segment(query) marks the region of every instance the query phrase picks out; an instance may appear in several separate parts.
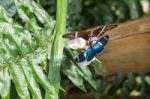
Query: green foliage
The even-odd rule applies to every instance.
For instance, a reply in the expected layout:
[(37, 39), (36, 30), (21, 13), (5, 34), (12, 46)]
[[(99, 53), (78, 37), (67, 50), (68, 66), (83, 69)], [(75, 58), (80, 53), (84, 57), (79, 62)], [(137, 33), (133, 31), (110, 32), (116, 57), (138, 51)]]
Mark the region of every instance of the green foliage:
[(4, 7), (5, 9), (5, 11), (6, 9), (9, 16), (13, 16), (16, 12), (16, 7), (14, 3), (14, 0), (1, 0), (0, 3), (0, 5)]
[(143, 7), (148, 7), (148, 6), (143, 4), (143, 2), (150, 5), (149, 0), (68, 0), (70, 1), (69, 4), (71, 6), (67, 7), (69, 8), (68, 14), (69, 16), (68, 20), (69, 22), (69, 26), (71, 26), (70, 30), (78, 30), (92, 27), (100, 25), (108, 24), (113, 23), (123, 22), (128, 20), (140, 17), (144, 15), (148, 15), (149, 13), (149, 11), (144, 11)]
[[(93, 86), (93, 89), (96, 89), (95, 83), (96, 85), (95, 79), (94, 79), (92, 74), (89, 68), (87, 67), (89, 66), (84, 65), (80, 65), (75, 62), (73, 56), (72, 52), (67, 48), (64, 48), (64, 53), (68, 59), (70, 59), (71, 62), (72, 60), (72, 65), (70, 66), (74, 66), (75, 65), (78, 70), (78, 74), (77, 72), (75, 76), (79, 76), (83, 78), (84, 80), (88, 82), (88, 85), (89, 83), (92, 88)], [(66, 61), (66, 63), (65, 61), (63, 65), (65, 66), (66, 64), (68, 67), (68, 61)], [(83, 87), (84, 85), (80, 86), (76, 86), (79, 88), (83, 90)], [(77, 79), (74, 78), (71, 79), (69, 78), (73, 83), (75, 81), (72, 81)], [(76, 85), (80, 85), (80, 82), (76, 82), (75, 86)], [(66, 68), (64, 72), (63, 70), (64, 74), (66, 72), (68, 72)], [(71, 75), (73, 75), (73, 72), (70, 71)]]
[[(15, 20), (8, 16), (3, 8), (1, 6), (0, 11), (1, 16), (0, 19), (0, 60), (0, 69), (1, 77), (2, 81), (0, 87), (1, 85), (1, 97), (9, 99), (10, 95), (10, 91), (11, 81), (14, 83), (15, 87), (20, 98), (22, 99), (27, 98), (25, 99), (30, 99), (31, 95), (33, 99), (42, 99), (41, 90), (39, 86), (39, 84), (43, 87), (48, 94), (52, 97), (56, 94), (58, 94), (54, 92), (54, 86), (52, 86), (48, 79), (47, 75), (43, 72), (44, 67), (46, 67), (45, 61), (46, 62), (49, 50), (48, 48), (49, 48), (50, 35), (54, 26), (54, 22), (55, 22), (40, 6), (34, 2), (27, 0), (23, 2), (19, 0), (15, 0), (15, 3), (17, 8), (18, 14), (21, 19), (25, 24), (27, 26), (28, 30), (23, 29), (23, 27)], [(42, 25), (43, 23), (43, 27), (39, 26), (37, 22), (37, 19)], [(44, 14), (39, 14), (42, 13)], [(6, 88), (4, 87), (7, 86)]]

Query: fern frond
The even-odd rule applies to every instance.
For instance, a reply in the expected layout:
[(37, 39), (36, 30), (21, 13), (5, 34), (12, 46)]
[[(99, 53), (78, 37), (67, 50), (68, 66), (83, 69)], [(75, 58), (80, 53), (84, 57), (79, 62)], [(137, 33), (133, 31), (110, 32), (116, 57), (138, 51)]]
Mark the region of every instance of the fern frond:
[[(3, 97), (9, 97), (9, 93), (10, 93), (10, 79), (14, 82), (17, 92), (20, 98), (27, 98), (27, 99), (30, 99), (29, 89), (31, 91), (31, 95), (33, 97), (33, 99), (42, 99), (42, 95), (39, 86), (40, 83), (42, 86), (49, 95), (51, 99), (54, 95), (56, 93), (54, 92), (54, 87), (50, 83), (46, 75), (43, 71), (43, 67), (47, 67), (42, 65), (46, 65), (43, 63), (48, 60), (47, 59), (49, 54), (48, 53), (49, 52), (49, 44), (51, 43), (49, 42), (51, 37), (52, 30), (54, 26), (55, 21), (51, 19), (48, 15), (43, 9), (34, 2), (29, 2), (31, 0), (23, 2), (19, 0), (15, 0), (18, 10), (19, 15), (22, 20), (27, 26), (28, 27), (28, 30), (26, 30), (17, 22), (10, 17), (8, 16), (3, 8), (0, 8), (0, 13), (2, 16), (0, 17), (0, 72), (2, 74), (6, 72), (7, 73), (9, 74), (7, 78), (10, 78), (10, 79), (5, 79), (2, 84), (0, 83), (0, 87), (2, 85), (2, 88), (0, 90), (1, 96), (3, 96)], [(7, 90), (5, 91), (7, 94), (3, 94), (4, 92), (2, 91), (3, 88), (9, 82)], [(44, 26), (43, 28), (39, 26), (37, 23), (37, 18)], [(41, 16), (39, 17), (39, 12), (35, 11), (34, 10), (40, 10), (41, 12), (46, 13), (44, 15), (41, 14)], [(1, 76), (1, 79), (4, 79), (3, 77), (6, 77), (6, 76)], [(29, 13), (24, 13), (24, 11), (28, 11)], [(31, 8), (35, 8), (33, 10), (31, 10)], [(4, 70), (8, 70), (4, 72)], [(24, 9), (26, 7), (27, 9)], [(30, 11), (33, 11), (33, 12), (30, 12)], [(30, 18), (31, 16), (32, 18)], [(35, 14), (35, 16), (34, 15)], [(37, 17), (38, 16), (38, 18)]]

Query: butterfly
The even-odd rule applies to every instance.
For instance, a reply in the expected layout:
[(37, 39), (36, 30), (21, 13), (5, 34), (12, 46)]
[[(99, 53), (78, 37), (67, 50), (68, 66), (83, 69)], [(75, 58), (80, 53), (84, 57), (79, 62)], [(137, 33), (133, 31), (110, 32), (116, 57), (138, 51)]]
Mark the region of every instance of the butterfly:
[(114, 28), (118, 25), (115, 24), (109, 24), (111, 25), (100, 26), (86, 30), (85, 31), (73, 32), (66, 34), (63, 35), (64, 38), (67, 38), (71, 40), (67, 43), (67, 45), (69, 48), (77, 50), (78, 49), (84, 49), (84, 51), (78, 55), (75, 59), (75, 62), (80, 63), (86, 61), (88, 62), (92, 60), (96, 55), (101, 53), (102, 52), (103, 52), (105, 46), (108, 42), (109, 40), (109, 36), (107, 35), (103, 36), (103, 35), (105, 32)]

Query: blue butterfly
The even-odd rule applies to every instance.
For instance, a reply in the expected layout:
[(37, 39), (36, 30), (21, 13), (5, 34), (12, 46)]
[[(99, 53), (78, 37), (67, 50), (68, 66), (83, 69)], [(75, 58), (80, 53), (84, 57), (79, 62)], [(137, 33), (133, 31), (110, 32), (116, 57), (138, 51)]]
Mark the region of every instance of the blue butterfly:
[(83, 52), (80, 54), (75, 58), (75, 62), (80, 63), (86, 61), (91, 61), (96, 55), (101, 53), (104, 49), (105, 45), (107, 44), (109, 40), (109, 36), (107, 35), (103, 37), (99, 40), (92, 46), (91, 46)]
[[(109, 40), (109, 36), (107, 35), (102, 37), (102, 36), (105, 32), (110, 30), (118, 26), (117, 24), (108, 24), (110, 25), (98, 26), (97, 27), (82, 31), (68, 33), (63, 35), (63, 38), (67, 38), (71, 40), (67, 44), (68, 47), (75, 50), (81, 50), (85, 49), (83, 50), (85, 51), (80, 54), (75, 58), (75, 62), (79, 63), (86, 62), (90, 62), (96, 55), (101, 53), (102, 52), (103, 52), (105, 46), (108, 42)], [(100, 39), (98, 38), (103, 37)]]

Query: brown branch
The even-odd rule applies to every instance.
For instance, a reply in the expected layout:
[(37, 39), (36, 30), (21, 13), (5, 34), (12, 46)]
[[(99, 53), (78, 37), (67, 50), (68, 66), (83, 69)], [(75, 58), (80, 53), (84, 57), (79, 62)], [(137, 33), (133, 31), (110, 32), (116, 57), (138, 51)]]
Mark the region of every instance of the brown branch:
[[(98, 56), (98, 58), (108, 70), (108, 74), (107, 72), (106, 75), (109, 74), (119, 73), (122, 72), (122, 73), (129, 72), (135, 72), (150, 71), (150, 17), (145, 17), (143, 18), (131, 21), (121, 24), (116, 28), (107, 32), (110, 36), (110, 41), (106, 47), (104, 53)], [(99, 74), (101, 74), (102, 73), (96, 72)]]

